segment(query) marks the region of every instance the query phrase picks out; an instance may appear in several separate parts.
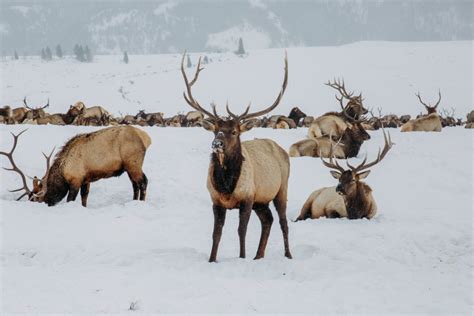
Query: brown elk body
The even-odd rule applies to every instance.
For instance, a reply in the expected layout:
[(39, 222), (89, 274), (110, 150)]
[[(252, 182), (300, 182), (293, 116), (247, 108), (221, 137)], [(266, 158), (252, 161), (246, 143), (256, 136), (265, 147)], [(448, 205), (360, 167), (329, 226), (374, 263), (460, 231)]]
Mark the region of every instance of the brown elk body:
[(296, 126), (302, 126), (302, 119), (304, 119), (307, 115), (303, 112), (297, 107), (293, 107), (288, 116), (288, 118), (292, 119), (294, 122)]
[(87, 205), (87, 199), (91, 182), (115, 176), (119, 176), (126, 171), (133, 185), (133, 199), (144, 200), (146, 195), (147, 179), (142, 170), (142, 165), (146, 151), (151, 143), (151, 139), (145, 131), (129, 126), (107, 128), (91, 133), (77, 135), (68, 141), (56, 155), (51, 167), (49, 167), (49, 157), (45, 155), (47, 159), (47, 172), (41, 180), (37, 178), (33, 179), (34, 189), (30, 190), (27, 185), (23, 172), (15, 165), (12, 155), (16, 147), (19, 135), (14, 135), (14, 145), (10, 153), (0, 152), (0, 154), (8, 157), (12, 165), (11, 170), (19, 173), (23, 181), (23, 188), (14, 191), (26, 191), (20, 198), (26, 195), (32, 200), (46, 203), (50, 206), (57, 204), (68, 194), (67, 202), (75, 200), (80, 190), (83, 207)]
[(425, 104), (422, 100), (419, 93), (416, 95), (423, 106), (424, 106), (428, 113), (426, 116), (423, 116), (413, 120), (411, 120), (401, 126), (401, 132), (412, 132), (416, 131), (435, 132), (442, 132), (442, 123), (440, 118), (436, 110), (441, 100), (441, 94), (439, 91), (439, 98), (436, 104), (432, 106)]
[(207, 185), (213, 204), (214, 219), (213, 242), (209, 262), (216, 261), (218, 249), (226, 216), (226, 209), (239, 208), (239, 226), (238, 230), (240, 245), (240, 258), (246, 258), (245, 242), (247, 227), (252, 209), (255, 211), (261, 222), (262, 230), (259, 245), (255, 259), (263, 258), (273, 219), (268, 203), (273, 202), (279, 216), (284, 242), (285, 256), (291, 258), (288, 240), (288, 229), (286, 212), (288, 181), (290, 168), (288, 154), (272, 140), (264, 139), (240, 142), (240, 134), (249, 130), (254, 126), (255, 122), (253, 118), (266, 114), (275, 108), (279, 103), (287, 86), (288, 72), (287, 60), (285, 57), (285, 75), (282, 88), (275, 102), (267, 109), (253, 113), (249, 113), (250, 105), (244, 113), (238, 116), (232, 113), (227, 105), (228, 118), (219, 117), (213, 105), (213, 113), (203, 109), (193, 97), (191, 88), (196, 81), (202, 68), (199, 60), (194, 79), (189, 82), (184, 69), (184, 54), (183, 56), (181, 70), (187, 88), (184, 97), (187, 103), (193, 108), (210, 117), (202, 121), (203, 127), (213, 132), (215, 136), (212, 145), (213, 151), (208, 173)]
[(144, 200), (146, 195), (147, 179), (142, 170), (142, 166), (146, 151), (151, 144), (151, 140), (147, 133), (139, 129), (129, 126), (112, 127), (91, 133), (77, 135), (67, 142), (56, 156), (47, 176), (44, 200), (49, 206), (54, 205), (61, 201), (68, 192), (67, 202), (75, 200), (79, 191), (81, 191), (82, 206), (86, 206), (90, 183), (102, 179), (121, 175), (124, 171), (128, 174), (133, 186), (133, 199)]
[(358, 167), (353, 167), (347, 163), (349, 170), (344, 170), (334, 159), (332, 154), (329, 162), (322, 160), (324, 165), (332, 169), (331, 174), (334, 178), (339, 180), (339, 184), (335, 187), (325, 187), (311, 193), (304, 204), (296, 221), (303, 220), (309, 218), (316, 219), (322, 217), (334, 218), (337, 217), (347, 217), (351, 219), (367, 218), (370, 219), (377, 214), (377, 206), (372, 195), (372, 188), (360, 180), (367, 177), (371, 170), (364, 170), (373, 166), (382, 160), (393, 144), (390, 139), (390, 135), (387, 139), (384, 131), (385, 145), (383, 151), (379, 152), (376, 160), (366, 165), (366, 158)]

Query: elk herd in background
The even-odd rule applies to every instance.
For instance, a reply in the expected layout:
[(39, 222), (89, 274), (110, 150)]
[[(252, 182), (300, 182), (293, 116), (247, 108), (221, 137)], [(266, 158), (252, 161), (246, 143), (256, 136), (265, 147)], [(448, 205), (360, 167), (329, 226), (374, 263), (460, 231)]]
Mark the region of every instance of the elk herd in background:
[[(43, 154), (46, 160), (46, 169), (44, 177), (32, 177), (32, 190), (28, 185), (27, 177), (17, 166), (13, 157), (21, 133), (13, 134), (13, 145), (9, 152), (0, 151), (10, 162), (11, 168), (4, 169), (18, 173), (22, 182), (22, 187), (11, 192), (23, 192), (18, 201), (27, 195), (29, 201), (43, 202), (50, 206), (57, 204), (67, 195), (67, 201), (74, 201), (80, 191), (83, 206), (87, 207), (87, 199), (91, 182), (127, 173), (132, 183), (134, 199), (145, 200), (148, 180), (142, 169), (146, 151), (152, 141), (145, 131), (128, 125), (135, 124), (143, 126), (201, 126), (215, 135), (211, 145), (212, 153), (207, 176), (207, 188), (211, 197), (214, 221), (210, 262), (216, 261), (227, 209), (239, 209), (239, 224), (240, 258), (246, 258), (245, 240), (250, 215), (253, 209), (261, 223), (261, 235), (255, 259), (263, 258), (273, 220), (269, 205), (271, 201), (276, 209), (283, 238), (285, 256), (291, 259), (286, 212), (290, 157), (308, 156), (319, 157), (339, 184), (334, 187), (322, 188), (311, 193), (301, 209), (296, 221), (324, 217), (371, 218), (376, 214), (377, 208), (370, 186), (361, 181), (367, 177), (371, 168), (382, 160), (393, 146), (390, 136), (386, 134), (384, 127), (401, 127), (401, 132), (418, 131), (441, 131), (442, 127), (462, 124), (461, 120), (454, 119), (454, 113), (441, 116), (436, 112), (442, 97), (432, 106), (425, 103), (417, 93), (417, 97), (428, 113), (411, 120), (409, 116), (382, 115), (380, 108), (378, 117), (364, 107), (362, 94), (356, 95), (347, 91), (343, 80), (328, 81), (326, 85), (336, 90), (341, 111), (326, 113), (316, 118), (309, 117), (296, 107), (292, 109), (288, 117), (279, 115), (264, 117), (278, 106), (286, 90), (288, 81), (288, 61), (285, 54), (282, 87), (273, 104), (258, 112), (250, 112), (250, 104), (241, 115), (234, 114), (226, 104), (227, 116), (218, 115), (216, 105), (212, 103), (212, 111), (205, 110), (192, 95), (192, 88), (203, 69), (199, 60), (193, 80), (189, 80), (185, 72), (183, 55), (181, 70), (185, 85), (184, 100), (194, 111), (165, 119), (162, 113), (146, 113), (140, 110), (138, 115), (115, 118), (101, 106), (87, 107), (81, 102), (71, 105), (67, 113), (47, 114), (45, 110), (49, 104), (36, 108), (29, 107), (25, 98), (23, 107), (11, 109), (8, 105), (0, 109), (0, 121), (7, 124), (106, 125), (118, 125), (90, 133), (78, 135), (67, 141), (51, 162), (54, 149), (49, 155)], [(275, 142), (267, 138), (241, 142), (239, 135), (255, 127), (292, 128), (308, 126), (308, 138), (293, 144), (288, 153)], [(356, 157), (364, 141), (368, 141), (370, 137), (366, 130), (373, 130), (382, 128), (385, 144), (374, 161), (367, 163), (367, 156), (356, 168), (346, 160), (347, 169), (343, 168), (336, 159), (345, 159)], [(474, 125), (474, 113), (470, 112), (466, 127)], [(365, 117), (370, 112), (371, 118)]]

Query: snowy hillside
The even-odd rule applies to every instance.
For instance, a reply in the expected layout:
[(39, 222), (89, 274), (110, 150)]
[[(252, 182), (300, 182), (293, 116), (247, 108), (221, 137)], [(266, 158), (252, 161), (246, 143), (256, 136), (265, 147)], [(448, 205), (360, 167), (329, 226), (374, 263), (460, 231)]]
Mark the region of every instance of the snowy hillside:
[[(150, 181), (147, 202), (132, 202), (132, 188), (126, 176), (93, 183), (87, 210), (78, 201), (53, 207), (27, 202), (13, 202), (15, 195), (6, 191), (19, 184), (16, 174), (0, 170), (2, 313), (53, 314), (73, 313), (81, 314), (126, 313), (132, 304), (138, 313), (290, 313), (325, 314), (332, 313), (367, 314), (470, 314), (472, 310), (472, 166), (473, 144), (472, 131), (461, 128), (447, 128), (441, 133), (402, 133), (390, 130), (395, 145), (384, 161), (372, 169), (367, 181), (373, 188), (379, 211), (373, 220), (324, 219), (290, 223), (290, 243), (294, 260), (283, 258), (283, 243), (277, 221), (273, 226), (265, 259), (257, 261), (251, 260), (258, 243), (260, 225), (255, 214), (251, 216), (247, 238), (248, 259), (238, 259), (237, 212), (229, 210), (216, 264), (208, 264), (213, 218), (211, 204), (205, 185), (212, 135), (201, 128), (146, 128), (153, 141), (147, 153), (144, 169)], [(44, 160), (40, 153), (60, 144), (77, 133), (95, 129), (82, 127), (32, 126), (20, 139), (17, 156), (18, 165), (30, 175), (43, 174)], [(289, 190), (288, 217), (294, 220), (308, 195), (317, 188), (335, 185), (335, 181), (317, 158), (292, 158)], [(290, 130), (255, 129), (245, 134), (244, 139), (264, 137), (274, 139), (284, 148), (306, 136), (306, 129)], [(367, 152), (371, 158), (383, 143), (382, 133), (371, 132), (372, 139), (361, 149), (361, 158)], [(1, 150), (9, 150), (11, 143), (10, 131), (19, 132), (24, 126), (4, 126), (0, 127)], [(3, 158), (0, 165), (7, 166)]]
[[(458, 42), (403, 43), (375, 42), (364, 42), (336, 47), (288, 48), (289, 70), (289, 85), (281, 104), (274, 113), (287, 114), (293, 106), (298, 106), (309, 115), (316, 115), (339, 108), (334, 96), (334, 90), (322, 84), (335, 77), (344, 77), (348, 89), (363, 93), (366, 106), (376, 108), (381, 107), (384, 114), (392, 113), (416, 115), (424, 110), (414, 95), (419, 91), (426, 102), (436, 102), (438, 89), (442, 91), (442, 100), (439, 108), (456, 109), (456, 116), (465, 118), (466, 113), (473, 109), (472, 80), (472, 41)], [(81, 100), (87, 105), (102, 105), (114, 114), (134, 114), (140, 109), (163, 112), (168, 116), (191, 110), (184, 102), (182, 95), (184, 85), (180, 70), (181, 54), (159, 55), (130, 55), (130, 64), (121, 63), (122, 56), (96, 56), (93, 63), (79, 63), (71, 58), (43, 62), (33, 57), (16, 61), (8, 59), (0, 62), (1, 82), (0, 99), (1, 105), (21, 106), (25, 95), (31, 106), (41, 106), (50, 98), (50, 113), (67, 111), (69, 105)], [(204, 105), (214, 101), (222, 107), (228, 101), (235, 111), (243, 110), (250, 100), (255, 108), (263, 107), (274, 100), (282, 84), (284, 49), (268, 49), (251, 51), (247, 57), (240, 58), (233, 54), (206, 54), (211, 61), (202, 72), (194, 90), (195, 95)], [(191, 59), (194, 65), (201, 53), (193, 53)], [(190, 77), (193, 73), (194, 69), (188, 69)]]
[[(22, 55), (37, 55), (42, 47), (60, 45), (70, 53), (75, 44), (89, 45), (94, 52), (102, 54), (120, 53), (124, 50), (135, 54), (168, 53), (179, 52), (183, 50), (198, 51), (209, 49), (214, 51), (235, 50), (238, 37), (242, 37), (249, 49), (295, 46), (339, 45), (359, 41), (387, 40), (392, 41), (444, 41), (473, 39), (473, 20), (472, 1), (466, 0), (447, 1), (443, 0), (418, 1), (400, 0), (355, 1), (351, 0), (283, 1), (252, 0), (248, 1), (211, 1), (207, 0), (191, 1), (184, 0), (74, 1), (50, 0), (46, 1), (24, 0), (2, 0), (0, 14), (1, 55), (11, 55), (15, 49)], [(255, 41), (256, 37), (265, 41)]]

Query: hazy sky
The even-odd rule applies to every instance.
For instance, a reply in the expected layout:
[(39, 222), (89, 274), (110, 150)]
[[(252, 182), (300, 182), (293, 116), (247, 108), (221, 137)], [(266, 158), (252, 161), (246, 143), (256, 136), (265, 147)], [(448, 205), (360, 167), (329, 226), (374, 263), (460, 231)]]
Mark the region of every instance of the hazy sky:
[(241, 1), (74, 1), (20, 1), (2, 0), (0, 15), (1, 50), (3, 54), (11, 54), (15, 49), (21, 54), (38, 54), (42, 47), (61, 45), (67, 54), (75, 44), (88, 45), (95, 53), (117, 53), (125, 50), (134, 53), (152, 53), (181, 51), (185, 48), (195, 51), (224, 51), (236, 49), (238, 38), (242, 37), (247, 49), (273, 47), (337, 45), (364, 40), (411, 41), (464, 40), (473, 38), (473, 1), (463, 0), (437, 0), (415, 1), (410, 0), (368, 1), (323, 0), (319, 1), (265, 1), (261, 0)]

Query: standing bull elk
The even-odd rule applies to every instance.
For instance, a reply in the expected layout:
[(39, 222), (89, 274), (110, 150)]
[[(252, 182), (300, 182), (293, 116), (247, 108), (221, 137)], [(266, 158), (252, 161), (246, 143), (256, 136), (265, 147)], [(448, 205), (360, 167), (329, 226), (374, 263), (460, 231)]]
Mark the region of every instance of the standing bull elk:
[(337, 187), (326, 187), (313, 192), (308, 198), (304, 204), (296, 221), (303, 220), (309, 218), (316, 219), (324, 216), (329, 218), (340, 217), (348, 217), (349, 219), (370, 218), (376, 215), (377, 207), (375, 201), (372, 195), (372, 190), (368, 185), (361, 181), (367, 177), (370, 172), (368, 169), (372, 167), (382, 160), (393, 145), (389, 134), (388, 140), (384, 130), (383, 131), (385, 144), (383, 150), (378, 152), (377, 158), (372, 162), (366, 164), (367, 157), (363, 160), (361, 164), (355, 167), (346, 162), (349, 169), (346, 170), (337, 163), (332, 154), (329, 161), (325, 161), (322, 157), (321, 159), (324, 165), (332, 170), (330, 172), (333, 177), (339, 181)]
[(288, 240), (288, 228), (286, 214), (288, 181), (290, 168), (288, 154), (274, 142), (267, 139), (263, 139), (241, 142), (240, 135), (254, 127), (255, 118), (270, 112), (279, 104), (287, 86), (288, 78), (288, 63), (285, 55), (285, 67), (283, 84), (279, 94), (273, 104), (264, 110), (249, 114), (250, 104), (242, 115), (237, 115), (231, 112), (227, 105), (226, 110), (230, 117), (219, 116), (216, 111), (216, 107), (212, 105), (213, 113), (204, 109), (194, 98), (192, 94), (192, 87), (203, 69), (199, 60), (194, 78), (189, 82), (184, 67), (184, 61), (185, 55), (183, 55), (181, 70), (187, 90), (183, 93), (185, 101), (193, 108), (209, 117), (201, 122), (204, 128), (214, 133), (215, 137), (212, 143), (212, 154), (208, 174), (207, 187), (213, 203), (214, 220), (213, 243), (209, 261), (215, 262), (225, 220), (227, 209), (239, 208), (239, 225), (238, 230), (240, 245), (240, 258), (246, 258), (245, 242), (247, 227), (252, 209), (255, 211), (261, 222), (262, 231), (258, 248), (255, 259), (263, 258), (273, 220), (269, 205), (272, 200), (279, 216), (284, 241), (285, 257), (291, 258)]
[(68, 194), (67, 201), (74, 201), (80, 190), (83, 207), (87, 206), (87, 199), (91, 182), (115, 176), (119, 176), (126, 171), (133, 185), (133, 199), (145, 200), (148, 179), (141, 169), (147, 148), (151, 145), (151, 140), (147, 133), (139, 129), (129, 126), (111, 127), (90, 133), (77, 135), (68, 141), (56, 155), (51, 167), (49, 167), (49, 156), (44, 155), (47, 159), (47, 170), (43, 179), (33, 178), (34, 190), (29, 189), (23, 172), (18, 168), (13, 159), (13, 153), (17, 145), (18, 138), (24, 131), (17, 135), (12, 134), (15, 139), (10, 153), (0, 152), (9, 159), (12, 166), (9, 170), (17, 172), (22, 179), (23, 187), (13, 192), (25, 191), (20, 199), (28, 194), (29, 200), (47, 203), (50, 207), (56, 204)]
[(423, 102), (419, 93), (415, 94), (418, 98), (420, 103), (424, 106), (428, 113), (427, 115), (418, 118), (413, 120), (411, 120), (404, 124), (401, 128), (401, 132), (425, 131), (426, 132), (441, 132), (442, 128), (441, 120), (437, 112), (437, 108), (441, 100), (441, 94), (439, 90), (439, 98), (437, 102), (434, 106), (429, 105)]

